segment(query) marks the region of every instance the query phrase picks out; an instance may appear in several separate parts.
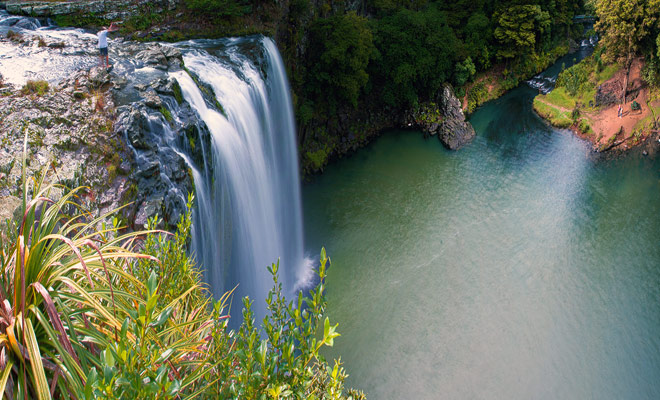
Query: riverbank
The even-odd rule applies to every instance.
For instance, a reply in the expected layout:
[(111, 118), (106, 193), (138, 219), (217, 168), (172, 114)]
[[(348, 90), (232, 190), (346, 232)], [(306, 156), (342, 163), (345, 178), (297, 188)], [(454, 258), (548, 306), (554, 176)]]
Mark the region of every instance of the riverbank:
[(550, 51), (539, 56), (535, 63), (531, 64), (524, 64), (518, 67), (515, 71), (511, 71), (503, 64), (499, 64), (486, 71), (479, 73), (472, 82), (459, 89), (458, 92), (465, 94), (461, 97), (463, 110), (467, 113), (472, 113), (480, 106), (489, 101), (497, 99), (507, 92), (517, 87), (520, 83), (545, 70), (553, 64), (560, 58), (568, 54), (574, 53), (579, 50), (578, 46), (571, 38), (563, 43), (555, 47)]
[(660, 114), (660, 89), (649, 86), (642, 78), (643, 61), (640, 57), (633, 61), (630, 70), (628, 87), (626, 93), (626, 104), (622, 105), (622, 112), (619, 116), (619, 102), (623, 89), (623, 83), (625, 79), (625, 71), (617, 65), (601, 66), (597, 53), (561, 73), (557, 81), (557, 88), (547, 94), (539, 94), (534, 100), (534, 110), (552, 125), (561, 128), (568, 128), (578, 136), (590, 142), (594, 150), (599, 152), (612, 151), (626, 151), (645, 143), (651, 137), (658, 134), (658, 118)]

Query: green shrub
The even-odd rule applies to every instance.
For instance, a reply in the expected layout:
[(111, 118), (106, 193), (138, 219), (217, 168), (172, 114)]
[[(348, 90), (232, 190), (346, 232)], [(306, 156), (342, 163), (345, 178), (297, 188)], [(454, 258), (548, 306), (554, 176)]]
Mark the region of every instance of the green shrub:
[(43, 95), (49, 91), (49, 85), (47, 81), (43, 80), (39, 80), (35, 81), (29, 79), (20, 91), (25, 95), (30, 94), (35, 94), (39, 96)]
[(556, 87), (564, 87), (571, 96), (575, 96), (581, 89), (584, 84), (588, 82), (591, 69), (588, 67), (586, 62), (581, 62), (570, 67), (562, 71), (559, 75), (556, 82)]
[(468, 93), (468, 112), (472, 112), (479, 106), (489, 99), (489, 95), (488, 90), (484, 81), (479, 81), (473, 85), (470, 89)]
[(581, 119), (579, 122), (578, 127), (579, 131), (586, 135), (589, 135), (593, 133), (592, 129), (588, 123), (589, 122), (585, 119)]
[(476, 67), (472, 61), (471, 57), (467, 57), (464, 61), (456, 63), (455, 67), (454, 76), (454, 81), (457, 86), (462, 86), (471, 79), (472, 79), (476, 72)]
[(20, 33), (10, 30), (8, 30), (6, 35), (7, 39), (8, 39), (12, 41), (20, 41), (22, 40), (22, 36)]
[(328, 154), (327, 150), (324, 148), (313, 152), (311, 151), (306, 152), (305, 154), (309, 164), (314, 171), (321, 170), (323, 166), (327, 163)]
[(232, 17), (244, 15), (251, 12), (251, 3), (245, 0), (185, 0), (185, 4), (189, 9), (194, 10), (214, 13), (215, 16), (222, 17)]
[(660, 62), (657, 58), (653, 57), (647, 61), (642, 69), (642, 77), (645, 82), (652, 86), (656, 87), (660, 87)]

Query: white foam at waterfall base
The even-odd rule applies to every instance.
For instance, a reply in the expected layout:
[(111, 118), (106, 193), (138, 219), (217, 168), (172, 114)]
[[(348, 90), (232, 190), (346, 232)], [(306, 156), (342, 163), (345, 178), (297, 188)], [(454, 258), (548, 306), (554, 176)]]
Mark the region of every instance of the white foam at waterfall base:
[[(211, 151), (203, 166), (190, 166), (200, 170), (195, 179), (197, 206), (193, 223), (193, 248), (205, 271), (205, 277), (216, 297), (237, 286), (234, 296), (239, 298), (247, 296), (254, 300), (253, 309), (258, 319), (266, 313), (265, 296), (273, 284), (267, 266), (280, 260), (279, 274), (285, 293), (291, 294), (299, 281), (306, 279), (302, 240), (302, 218), (295, 128), (288, 83), (280, 57), (273, 42), (268, 38), (232, 40), (234, 44), (224, 48), (221, 58), (188, 43), (183, 48), (185, 65), (201, 81), (212, 88), (224, 112), (207, 105), (199, 88), (188, 74), (182, 71), (171, 74), (179, 83), (186, 101), (190, 104), (207, 126), (211, 136)], [(261, 61), (267, 68), (265, 80), (255, 62), (240, 52), (241, 40), (253, 41), (253, 45), (261, 45), (265, 59)], [(240, 302), (235, 298), (233, 315), (240, 315)], [(202, 146), (204, 141), (200, 136), (196, 141)]]

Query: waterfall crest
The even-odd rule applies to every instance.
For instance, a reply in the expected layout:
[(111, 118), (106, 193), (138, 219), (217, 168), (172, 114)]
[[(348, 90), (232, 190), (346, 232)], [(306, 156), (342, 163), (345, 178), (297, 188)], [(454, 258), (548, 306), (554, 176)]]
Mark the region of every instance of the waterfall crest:
[[(211, 149), (198, 149), (204, 156), (203, 167), (193, 167), (197, 201), (193, 227), (193, 249), (199, 262), (205, 269), (205, 279), (216, 297), (238, 285), (234, 294), (234, 316), (240, 308), (239, 299), (247, 295), (254, 300), (253, 308), (258, 318), (265, 314), (264, 297), (273, 283), (266, 267), (280, 259), (280, 277), (289, 295), (296, 286), (304, 269), (302, 220), (295, 126), (288, 83), (281, 59), (274, 43), (268, 38), (254, 39), (235, 39), (220, 51), (195, 47), (183, 52), (186, 68), (203, 84), (211, 88), (219, 106), (208, 103), (198, 85), (186, 71), (171, 73), (180, 85), (184, 97), (209, 129)], [(261, 54), (260, 66), (253, 58), (255, 52)]]

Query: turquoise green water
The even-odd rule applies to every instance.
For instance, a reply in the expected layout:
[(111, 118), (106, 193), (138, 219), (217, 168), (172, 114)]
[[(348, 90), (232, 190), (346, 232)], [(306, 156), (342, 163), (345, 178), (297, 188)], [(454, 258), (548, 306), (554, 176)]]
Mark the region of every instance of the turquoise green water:
[(435, 137), (425, 140), (419, 132), (390, 132), (356, 154), (329, 167), (324, 174), (303, 188), (306, 247), (312, 255), (324, 244), (332, 260), (328, 283), (329, 315), (343, 333), (328, 356), (341, 358), (350, 375), (348, 384), (363, 389), (374, 399), (660, 399), (660, 161), (634, 155), (612, 160), (595, 160), (588, 146), (567, 132), (551, 129), (531, 111), (532, 89), (521, 87), (476, 111), (471, 120), (478, 134), (473, 143), (456, 153), (445, 150)]

